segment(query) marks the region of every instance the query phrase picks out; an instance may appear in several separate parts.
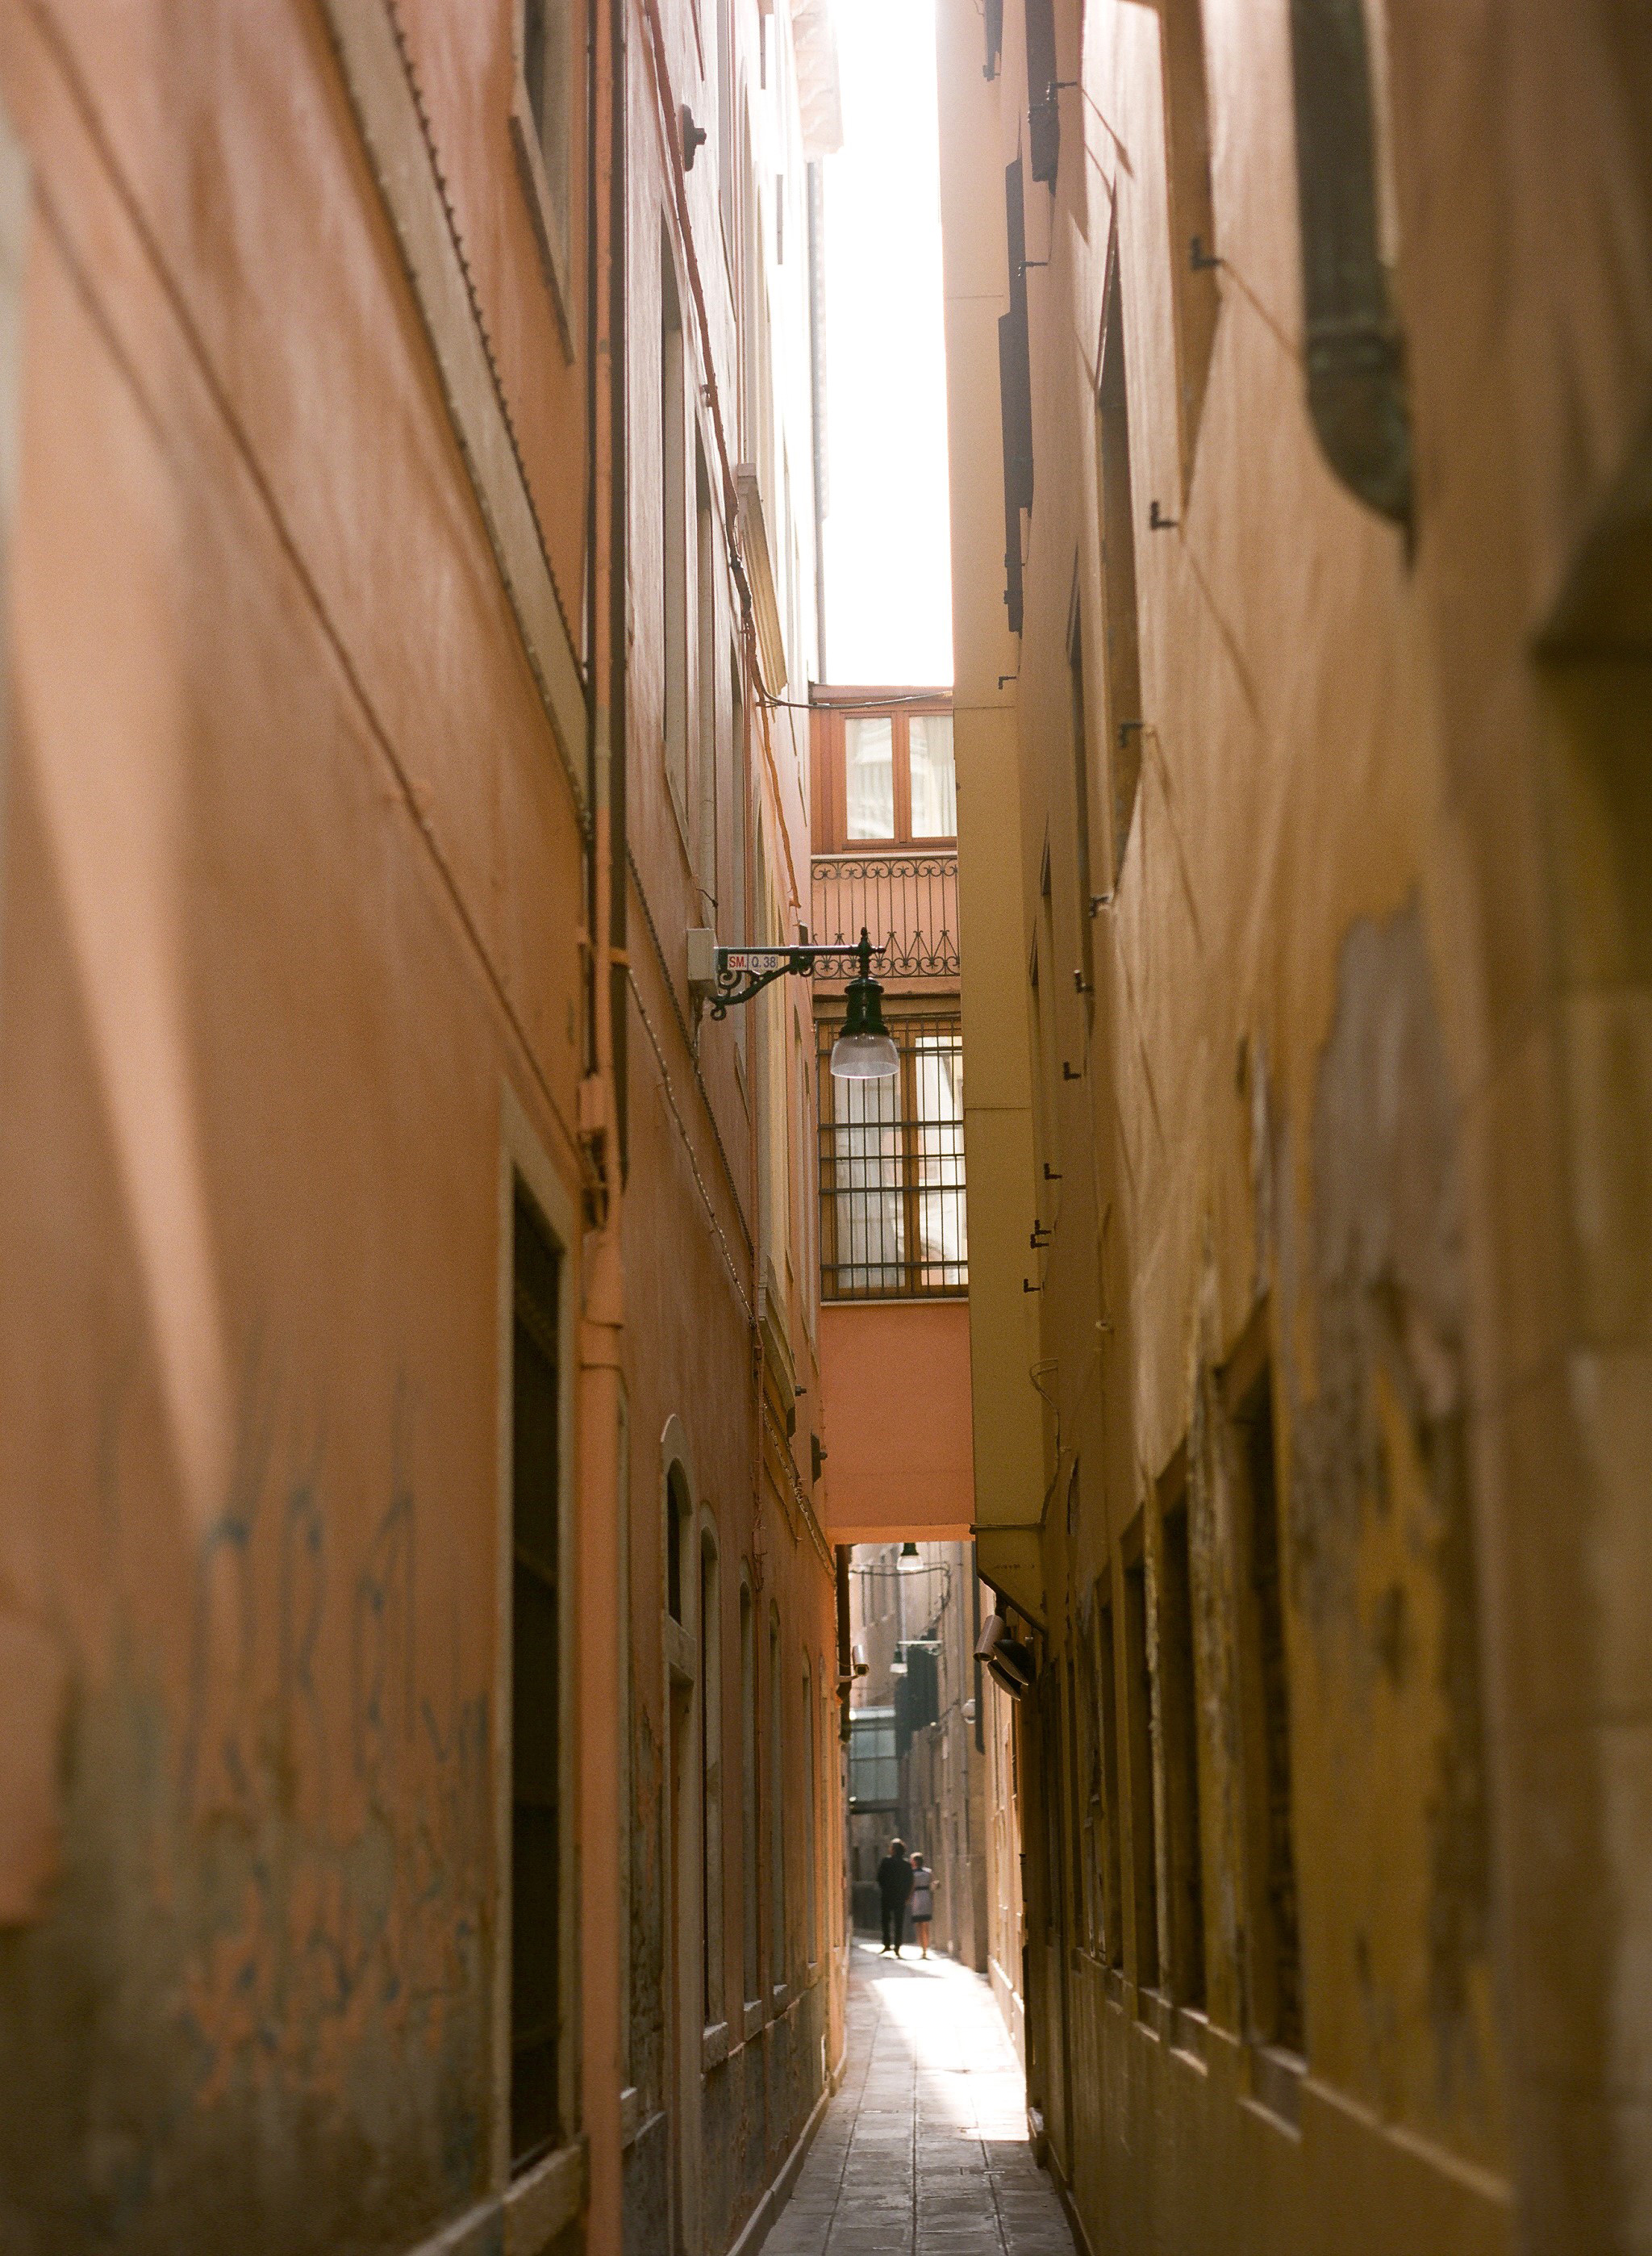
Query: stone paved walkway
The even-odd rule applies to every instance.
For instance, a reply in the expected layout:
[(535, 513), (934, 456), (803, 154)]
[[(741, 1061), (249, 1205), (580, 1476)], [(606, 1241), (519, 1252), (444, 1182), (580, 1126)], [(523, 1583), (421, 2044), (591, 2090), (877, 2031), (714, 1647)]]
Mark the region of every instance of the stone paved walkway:
[(763, 2256), (1073, 2256), (1073, 2243), (1053, 2183), (1034, 2163), (1028, 2140), (1023, 2076), (985, 1980), (946, 1959), (882, 1959), (873, 1946), (856, 1942), (850, 1969), (848, 2069), (786, 2204), (764, 2243)]

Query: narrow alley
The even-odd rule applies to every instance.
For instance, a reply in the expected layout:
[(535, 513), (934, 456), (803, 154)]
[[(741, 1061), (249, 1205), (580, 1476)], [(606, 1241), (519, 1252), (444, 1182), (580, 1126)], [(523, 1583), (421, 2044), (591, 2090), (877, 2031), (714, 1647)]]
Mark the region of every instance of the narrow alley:
[(845, 2073), (789, 2197), (763, 2245), (767, 2256), (1072, 2256), (1073, 2240), (1048, 2175), (1037, 2167), (1030, 2140), (1023, 2080), (988, 1985), (948, 1958), (885, 1957), (868, 1941), (854, 1945), (850, 1968)]
[(0, 0), (0, 2256), (1652, 2256), (1652, 4), (1631, 0)]

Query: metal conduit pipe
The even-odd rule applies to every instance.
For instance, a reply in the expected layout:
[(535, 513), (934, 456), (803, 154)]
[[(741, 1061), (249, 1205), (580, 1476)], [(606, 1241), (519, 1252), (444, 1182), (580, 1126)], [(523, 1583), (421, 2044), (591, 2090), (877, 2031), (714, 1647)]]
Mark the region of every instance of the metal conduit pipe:
[(625, 0), (610, 0), (605, 39), (598, 39), (598, 11), (591, 11), (587, 119), (592, 163), (587, 206), (587, 414), (594, 475), (587, 498), (587, 538), (590, 541), (587, 703), (590, 822), (587, 908), (589, 948), (586, 1074), (580, 1087), (580, 1136), (587, 1155), (589, 1218), (581, 1266), (577, 1388), (577, 1663), (585, 1689), (576, 1797), (580, 1832), (580, 2123), (587, 2143), (587, 2245), (617, 2249), (622, 2238), (622, 1879), (615, 1782), (626, 1775), (621, 1737), (627, 1647), (619, 1541), (625, 1307), (622, 1243), (624, 1019), (626, 449), (623, 380), (626, 365)]
[(1378, 220), (1376, 132), (1364, 0), (1291, 0), (1290, 15), (1308, 406), (1317, 437), (1334, 474), (1357, 497), (1385, 518), (1409, 527), (1412, 497), (1411, 447), (1402, 348), (1381, 257)]

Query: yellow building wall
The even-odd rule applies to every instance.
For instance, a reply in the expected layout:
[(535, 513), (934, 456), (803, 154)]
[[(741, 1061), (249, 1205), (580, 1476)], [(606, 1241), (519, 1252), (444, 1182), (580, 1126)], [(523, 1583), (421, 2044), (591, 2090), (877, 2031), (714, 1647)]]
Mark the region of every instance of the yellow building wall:
[[(1627, 119), (1646, 116), (1647, 60), (1601, 9), (1571, 41), (1557, 12), (1381, 11), (1379, 184), (1409, 381), (1414, 503), (1409, 532), (1375, 514), (1335, 476), (1306, 409), (1292, 27), (1311, 8), (1057, 6), (1054, 188), (1033, 180), (1027, 11), (1012, 0), (985, 80), (982, 18), (960, 0), (939, 11), (959, 695), (1004, 743), (989, 879), (960, 845), (972, 1063), (994, 1035), (1024, 1051), (1017, 1151), (990, 1173), (972, 1155), (972, 1201), (1002, 1202), (1003, 1267), (973, 1276), (979, 1420), (984, 1340), (1036, 1312), (1039, 1441), (1004, 1466), (1023, 1524), (1041, 1526), (1039, 1682), (1021, 1707), (1029, 2090), (1092, 2246), (1372, 2251), (1637, 2246), (1652, 2154), (1637, 2020), (1648, 1870), (1640, 1673), (1624, 1663), (1616, 1590), (1648, 1597), (1648, 1547), (1621, 1504), (1642, 1487), (1647, 1214), (1637, 1195), (1652, 1140), (1637, 1026), (1646, 988), (1644, 887), (1628, 875), (1648, 803), (1627, 747), (1645, 711), (1645, 441), (1652, 335), (1639, 293), (1652, 198)], [(1272, 1427), (1293, 1850), (1304, 2020), (1283, 2043), (1269, 1985), (1268, 1764), (1259, 1753), (1248, 1386), (1265, 1378)], [(1009, 304), (1003, 168), (1023, 159), (1035, 496), (1022, 519), (1025, 632), (1005, 637), (996, 321)], [(1113, 271), (1121, 309), (1142, 691), (1121, 713), (1103, 546), (1097, 399)], [(1192, 53), (1202, 66), (1213, 166), (1197, 272), (1186, 215)], [(1185, 1746), (1198, 1787), (1202, 1981), (1190, 1971)], [(1184, 1498), (1192, 1597), (1190, 1726), (1173, 1625)], [(1546, 194), (1531, 118), (1552, 108), (1578, 136)], [(1110, 1698), (1091, 1685), (1107, 1619), (1114, 1632)]]
[[(1017, 662), (992, 560), (1001, 547), (1002, 503), (980, 463), (996, 460), (998, 440), (996, 318), (1002, 304), (1002, 248), (994, 209), (979, 206), (968, 186), (974, 153), (967, 134), (941, 136), (944, 209), (943, 282), (953, 566), (954, 723), (957, 766), (962, 1012), (968, 1066), (965, 1103), (977, 1540), (983, 1576), (1014, 1593), (1035, 1619), (1043, 1614), (1038, 1550), (1029, 1536), (1040, 1519), (1039, 1403), (1029, 1374), (1038, 1356), (1035, 1304), (1020, 1288), (1030, 1273), (1031, 1097), (1024, 1016), (1017, 1007), (1025, 955), (1021, 872), (1006, 843), (1013, 836), (1017, 790), (1012, 681)], [(996, 105), (974, 55), (943, 25), (937, 49), (943, 119), (990, 117)]]

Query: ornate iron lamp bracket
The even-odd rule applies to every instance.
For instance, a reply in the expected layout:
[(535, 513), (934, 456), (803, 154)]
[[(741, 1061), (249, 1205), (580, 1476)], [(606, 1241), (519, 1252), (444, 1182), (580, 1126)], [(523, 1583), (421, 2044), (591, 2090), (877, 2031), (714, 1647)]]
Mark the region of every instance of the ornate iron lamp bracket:
[(730, 1006), (744, 1005), (776, 980), (790, 973), (807, 976), (812, 973), (818, 962), (846, 958), (852, 962), (865, 954), (881, 954), (882, 950), (868, 948), (864, 941), (857, 944), (812, 944), (770, 948), (716, 947), (714, 958), (714, 977), (709, 991), (710, 1013), (714, 1019), (724, 1019)]

